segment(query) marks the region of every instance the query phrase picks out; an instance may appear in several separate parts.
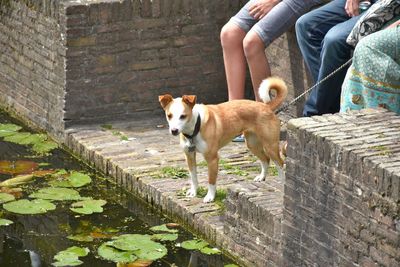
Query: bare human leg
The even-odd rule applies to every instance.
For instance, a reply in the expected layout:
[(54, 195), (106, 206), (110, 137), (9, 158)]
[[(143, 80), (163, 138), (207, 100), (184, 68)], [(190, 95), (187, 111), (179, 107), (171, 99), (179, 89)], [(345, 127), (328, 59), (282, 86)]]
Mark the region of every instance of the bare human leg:
[(243, 48), (243, 40), (247, 34), (242, 29), (232, 22), (228, 22), (221, 30), (221, 43), (223, 50), (223, 56), (225, 69), (228, 88), (228, 92), (229, 100), (242, 99), (244, 98), (246, 69), (246, 59)]
[(244, 52), (246, 57), (250, 72), (252, 83), (256, 101), (260, 101), (258, 90), (260, 84), (261, 84), (262, 80), (272, 75), (267, 58), (265, 54), (265, 45), (261, 39), (255, 31), (250, 31), (245, 37), (243, 41)]

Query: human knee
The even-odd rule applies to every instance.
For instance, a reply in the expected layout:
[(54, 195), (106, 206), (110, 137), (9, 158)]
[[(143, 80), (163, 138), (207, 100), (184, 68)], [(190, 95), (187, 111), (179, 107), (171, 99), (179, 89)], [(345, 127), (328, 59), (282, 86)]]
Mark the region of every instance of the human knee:
[(234, 27), (231, 23), (227, 22), (229, 23), (225, 24), (221, 30), (220, 34), (221, 44), (223, 48), (226, 48), (234, 46), (242, 43), (243, 37), (242, 38), (243, 33), (239, 32), (242, 30), (237, 27)]
[(299, 18), (299, 20), (298, 18), (295, 24), (295, 29), (297, 37), (298, 36), (305, 36), (308, 31), (309, 31), (310, 27), (308, 19), (306, 15), (304, 15)]
[(265, 46), (261, 39), (255, 34), (247, 34), (245, 38), (243, 40), (243, 47), (246, 58), (251, 58), (255, 56), (258, 56), (259, 52), (264, 53), (265, 47)]
[(339, 51), (343, 50), (343, 46), (346, 46), (346, 42), (345, 39), (341, 38), (335, 34), (328, 32), (325, 36), (323, 40), (323, 50), (326, 52), (332, 52)]

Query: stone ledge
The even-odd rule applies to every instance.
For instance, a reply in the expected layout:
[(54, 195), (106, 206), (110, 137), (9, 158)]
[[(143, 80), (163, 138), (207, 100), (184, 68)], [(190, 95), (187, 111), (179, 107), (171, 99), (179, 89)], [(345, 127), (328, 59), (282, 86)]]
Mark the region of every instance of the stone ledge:
[[(276, 177), (267, 177), (266, 183), (247, 182), (235, 184), (229, 187), (226, 202), (226, 208), (224, 228), (224, 233), (235, 241), (235, 246), (241, 246), (242, 256), (248, 258), (257, 266), (281, 266), (281, 224), (283, 204), (283, 181)], [(233, 247), (232, 249), (238, 249)]]
[[(276, 252), (274, 248), (279, 247), (280, 242), (278, 238), (280, 234), (279, 224), (281, 215), (283, 182), (274, 177), (269, 177), (265, 183), (256, 183), (251, 180), (258, 174), (259, 164), (255, 162), (255, 158), (249, 153), (244, 143), (232, 143), (220, 151), (220, 157), (225, 163), (220, 165), (220, 171), (217, 183), (219, 189), (224, 188), (228, 190), (228, 199), (225, 212), (217, 205), (213, 203), (204, 204), (201, 198), (188, 198), (182, 195), (184, 188), (189, 188), (188, 179), (154, 178), (162, 167), (173, 167), (186, 168), (184, 155), (181, 151), (178, 138), (171, 136), (166, 128), (155, 127), (164, 123), (164, 117), (161, 121), (152, 120), (113, 124), (113, 131), (103, 130), (100, 126), (91, 126), (68, 129), (66, 144), (72, 152), (87, 162), (93, 167), (113, 178), (122, 187), (135, 194), (168, 216), (181, 222), (201, 236), (235, 258), (242, 266), (263, 266), (277, 262), (280, 258), (280, 254)], [(247, 247), (242, 246), (243, 242), (231, 235), (237, 234), (236, 229), (231, 228), (232, 234), (226, 234), (226, 223), (234, 206), (238, 207), (240, 219), (241, 229), (245, 230), (250, 233), (256, 229), (259, 241), (244, 233), (239, 235), (244, 238)], [(198, 168), (200, 186), (206, 187), (207, 179), (207, 167), (201, 164)], [(253, 192), (251, 197), (241, 193), (238, 201), (229, 196), (238, 196), (239, 185)], [(229, 173), (234, 167), (240, 167), (241, 172), (248, 172), (248, 176), (233, 175)], [(111, 131), (118, 132), (128, 137), (130, 141), (123, 141)], [(267, 220), (270, 225), (263, 222), (263, 216), (267, 216)], [(230, 168), (223, 169), (225, 164), (229, 164)], [(198, 164), (203, 160), (199, 154)], [(236, 189), (227, 189), (233, 185)], [(254, 251), (249, 251), (248, 247), (252, 247)], [(261, 196), (267, 194), (266, 198)]]
[(282, 252), (285, 266), (383, 266), (387, 267), (398, 266), (400, 255), (398, 251), (400, 239), (400, 210), (399, 205), (400, 183), (400, 116), (381, 109), (379, 110), (366, 110), (291, 120), (288, 125), (288, 142), (286, 178), (284, 192), (284, 206), (282, 224)]

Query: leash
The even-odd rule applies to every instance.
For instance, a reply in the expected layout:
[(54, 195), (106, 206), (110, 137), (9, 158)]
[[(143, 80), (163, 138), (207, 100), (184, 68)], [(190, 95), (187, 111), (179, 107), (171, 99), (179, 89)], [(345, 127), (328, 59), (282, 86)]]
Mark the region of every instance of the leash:
[(319, 85), (327, 80), (334, 75), (339, 71), (349, 64), (351, 63), (352, 59), (351, 57), (349, 60), (340, 66), (335, 70), (311, 87), (298, 96), (288, 103), (283, 105), (275, 111), (275, 114), (278, 114), (283, 111), (287, 109), (292, 105), (294, 104), (301, 98), (306, 94)]

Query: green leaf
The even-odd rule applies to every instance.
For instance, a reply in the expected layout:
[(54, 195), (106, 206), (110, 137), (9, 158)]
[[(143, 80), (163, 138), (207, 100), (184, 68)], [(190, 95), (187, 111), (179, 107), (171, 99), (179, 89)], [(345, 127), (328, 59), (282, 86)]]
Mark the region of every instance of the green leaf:
[(3, 208), (7, 210), (8, 211), (20, 214), (40, 214), (45, 213), (50, 210), (54, 210), (56, 207), (54, 204), (49, 201), (40, 199), (36, 199), (31, 201), (26, 199), (23, 199), (11, 202), (10, 202), (3, 204)]
[(238, 265), (234, 264), (226, 264), (228, 265), (224, 265), (224, 267), (240, 267)]
[(74, 171), (69, 174), (71, 175), (65, 177), (61, 177), (62, 179), (50, 181), (49, 184), (56, 187), (75, 187), (75, 188), (84, 186), (88, 184), (92, 181), (89, 175), (80, 172)]
[(221, 251), (218, 249), (217, 248), (203, 247), (204, 248), (200, 249), (200, 252), (204, 254), (209, 255), (221, 254)]
[(176, 233), (179, 231), (176, 229), (170, 229), (165, 225), (167, 224), (162, 224), (164, 225), (155, 226), (151, 227), (150, 230), (156, 232), (165, 232), (172, 233)]
[(0, 137), (4, 137), (15, 134), (15, 132), (19, 131), (22, 127), (19, 126), (14, 124), (1, 124), (0, 122)]
[(89, 252), (89, 249), (85, 247), (86, 248), (82, 248), (74, 246), (62, 251), (58, 252), (53, 258), (57, 261), (51, 264), (57, 266), (76, 266), (81, 264), (84, 263), (77, 258), (86, 256)]
[(156, 234), (152, 235), (152, 240), (165, 241), (174, 241), (178, 238), (178, 234), (163, 233), (161, 234)]
[(91, 242), (95, 239), (89, 235), (79, 234), (75, 235), (71, 235), (67, 236), (68, 239), (81, 242)]
[(52, 150), (56, 148), (58, 148), (58, 144), (52, 141), (44, 141), (42, 142), (34, 143), (32, 149), (34, 151), (39, 154), (43, 154), (41, 155), (47, 154)]
[(62, 201), (71, 200), (81, 200), (82, 198), (79, 194), (79, 192), (73, 189), (67, 188), (57, 188), (50, 187), (46, 188), (43, 188), (36, 192), (29, 195), (29, 197), (50, 200), (58, 200)]
[(12, 135), (6, 136), (4, 139), (4, 141), (10, 142), (18, 144), (20, 144), (24, 142), (24, 138), (25, 139), (31, 135), (30, 133), (26, 132), (16, 132)]
[(0, 226), (7, 226), (14, 223), (13, 222), (13, 221), (1, 218), (0, 219)]
[(7, 202), (14, 201), (15, 199), (14, 195), (6, 193), (0, 193), (0, 204)]
[(134, 251), (134, 254), (140, 259), (152, 260), (156, 260), (161, 258), (165, 256), (168, 252), (166, 247), (159, 243), (155, 242), (151, 240), (152, 237), (148, 235), (130, 234), (125, 234), (127, 235), (122, 235), (107, 243), (108, 246), (114, 247), (120, 250), (129, 251)]
[(89, 200), (85, 200), (73, 203), (71, 206), (72, 206), (71, 210), (77, 213), (84, 214), (100, 213), (104, 211), (103, 210), (102, 206), (104, 206), (107, 202), (104, 200), (99, 200), (87, 199)]
[(134, 255), (133, 251), (122, 251), (115, 248), (107, 245), (107, 243), (103, 243), (98, 249), (98, 255), (104, 259), (116, 262), (117, 263), (121, 262), (122, 263), (126, 263), (133, 262), (138, 259), (136, 255)]
[[(43, 134), (30, 134), (25, 138), (21, 139), (18, 143), (18, 144), (25, 145), (32, 145), (38, 143), (40, 143), (46, 140), (47, 138), (47, 136)], [(20, 133), (23, 134), (25, 133)]]
[(200, 250), (205, 247), (209, 245), (206, 241), (198, 239), (194, 239), (196, 240), (188, 240), (181, 243), (181, 247), (188, 250)]

